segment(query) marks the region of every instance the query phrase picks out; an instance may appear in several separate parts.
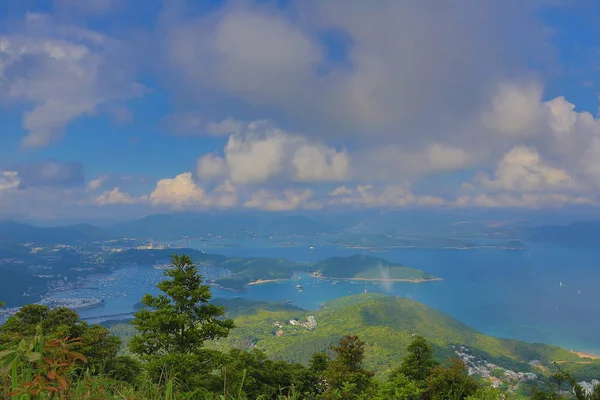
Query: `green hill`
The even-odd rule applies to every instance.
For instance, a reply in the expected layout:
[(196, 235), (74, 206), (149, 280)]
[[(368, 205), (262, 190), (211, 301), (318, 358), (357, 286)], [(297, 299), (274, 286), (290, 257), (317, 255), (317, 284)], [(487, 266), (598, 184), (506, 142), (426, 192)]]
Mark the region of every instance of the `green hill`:
[(312, 269), (316, 274), (323, 277), (341, 279), (374, 280), (395, 280), (418, 281), (439, 279), (432, 275), (420, 270), (399, 265), (377, 257), (356, 254), (348, 257), (333, 257), (317, 263), (313, 264)]
[[(414, 334), (421, 334), (434, 346), (437, 357), (441, 359), (456, 355), (455, 351), (462, 346), (468, 347), (470, 353), (480, 359), (514, 371), (544, 374), (554, 361), (583, 380), (600, 376), (600, 362), (583, 359), (569, 351), (556, 346), (495, 338), (483, 334), (448, 316), (425, 305), (408, 299), (375, 294), (362, 294), (337, 299), (324, 305), (321, 310), (309, 312), (292, 308), (285, 304), (262, 306), (255, 303), (240, 313), (239, 305), (230, 310), (237, 326), (228, 338), (219, 342), (217, 347), (256, 347), (264, 351), (272, 358), (295, 362), (307, 363), (312, 353), (328, 349), (329, 345), (335, 343), (344, 335), (359, 335), (366, 343), (366, 364), (379, 373), (387, 373), (404, 355), (405, 349)], [(318, 325), (313, 329), (298, 325), (291, 325), (290, 320), (306, 322), (308, 316), (314, 316)], [(282, 331), (281, 336), (277, 336), (277, 331)], [(274, 325), (280, 323), (280, 328)]]

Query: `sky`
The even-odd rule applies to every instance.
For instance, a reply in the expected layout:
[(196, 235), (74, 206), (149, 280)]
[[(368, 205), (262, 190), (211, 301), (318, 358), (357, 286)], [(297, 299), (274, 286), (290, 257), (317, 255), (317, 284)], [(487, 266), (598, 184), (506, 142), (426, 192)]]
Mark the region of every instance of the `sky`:
[(90, 218), (129, 218), (168, 211), (259, 210), (272, 212), (357, 209), (563, 209), (600, 206), (600, 3), (596, 0), (327, 0), (3, 0), (0, 4), (0, 218), (39, 220)]

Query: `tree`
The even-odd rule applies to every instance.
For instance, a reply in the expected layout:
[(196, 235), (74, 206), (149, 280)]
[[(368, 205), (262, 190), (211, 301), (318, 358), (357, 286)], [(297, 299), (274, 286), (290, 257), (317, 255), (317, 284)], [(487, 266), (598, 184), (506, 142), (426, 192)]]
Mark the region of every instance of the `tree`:
[(342, 398), (350, 398), (355, 397), (363, 393), (373, 385), (373, 379), (374, 373), (363, 368), (364, 350), (365, 342), (361, 341), (358, 336), (345, 336), (340, 340), (339, 345), (330, 347), (335, 353), (335, 358), (329, 362), (326, 370), (324, 374), (325, 380), (328, 387), (326, 395), (334, 395), (339, 396), (340, 390)]
[(402, 374), (397, 374), (392, 377), (380, 387), (377, 400), (419, 400), (423, 391), (418, 382), (410, 379)]
[(101, 370), (103, 365), (109, 360), (117, 355), (121, 342), (119, 338), (111, 335), (107, 329), (99, 325), (90, 325), (81, 319), (77, 312), (63, 307), (52, 309), (45, 305), (31, 304), (23, 307), (6, 321), (4, 325), (0, 326), (0, 345), (10, 343), (17, 337), (33, 337), (39, 328), (46, 336), (73, 338), (81, 338), (82, 342), (77, 345), (78, 349), (88, 360), (86, 365), (91, 369)]
[(392, 378), (400, 374), (404, 375), (410, 380), (419, 382), (423, 384), (429, 376), (433, 368), (439, 364), (433, 359), (433, 349), (421, 335), (415, 335), (414, 338), (407, 347), (407, 353), (400, 365), (392, 374)]
[(427, 381), (427, 386), (424, 397), (428, 400), (461, 400), (466, 398), (475, 394), (479, 387), (477, 381), (472, 377), (468, 375), (466, 366), (462, 360), (455, 358), (450, 360), (449, 366), (438, 366), (433, 369)]
[(173, 268), (165, 270), (164, 274), (168, 279), (162, 281), (156, 285), (164, 293), (157, 296), (146, 294), (141, 301), (147, 307), (134, 314), (135, 318), (132, 322), (140, 334), (134, 336), (130, 343), (131, 351), (144, 357), (169, 354), (190, 354), (200, 349), (205, 341), (226, 337), (234, 325), (232, 320), (222, 318), (225, 313), (224, 307), (219, 307), (208, 303), (211, 298), (209, 285), (203, 285), (202, 277), (188, 255), (173, 255), (171, 259)]

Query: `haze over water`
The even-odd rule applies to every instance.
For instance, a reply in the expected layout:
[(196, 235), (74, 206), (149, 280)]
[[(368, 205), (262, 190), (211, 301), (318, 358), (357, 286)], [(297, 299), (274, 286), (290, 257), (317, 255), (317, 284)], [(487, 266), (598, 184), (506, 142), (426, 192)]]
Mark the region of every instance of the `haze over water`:
[[(463, 250), (445, 249), (392, 249), (385, 253), (370, 253), (366, 251), (325, 244), (314, 244), (312, 250), (307, 243), (294, 247), (276, 247), (267, 241), (250, 241), (239, 247), (217, 247), (185, 242), (185, 246), (230, 256), (259, 257), (283, 257), (300, 262), (318, 261), (333, 256), (344, 256), (361, 253), (377, 256), (431, 273), (445, 281), (421, 283), (396, 282), (391, 284), (345, 282), (340, 280), (337, 284), (317, 280), (301, 274), (291, 281), (253, 285), (243, 292), (234, 292), (213, 287), (213, 297), (239, 297), (271, 301), (287, 301), (306, 309), (317, 309), (324, 303), (335, 298), (366, 291), (384, 293), (413, 299), (443, 312), (474, 328), (492, 336), (555, 344), (570, 349), (600, 353), (600, 340), (597, 334), (600, 329), (600, 292), (597, 285), (600, 280), (600, 248), (529, 244), (527, 251), (513, 251), (487, 248)], [(155, 283), (162, 279), (162, 271), (149, 267), (126, 267), (110, 276), (115, 280), (108, 281), (103, 277), (88, 286), (105, 285), (117, 296), (107, 299), (104, 306), (79, 311), (83, 317), (90, 318), (131, 312), (133, 306), (147, 292), (156, 293)], [(61, 295), (86, 297), (94, 294), (94, 290), (79, 289)], [(304, 286), (303, 293), (294, 288), (299, 282)]]

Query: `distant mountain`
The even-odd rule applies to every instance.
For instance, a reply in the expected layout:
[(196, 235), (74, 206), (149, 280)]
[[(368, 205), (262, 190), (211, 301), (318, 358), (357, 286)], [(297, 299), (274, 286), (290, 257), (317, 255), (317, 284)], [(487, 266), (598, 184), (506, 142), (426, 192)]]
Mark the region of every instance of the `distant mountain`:
[(253, 233), (278, 235), (285, 234), (313, 234), (332, 231), (332, 227), (302, 216), (271, 214), (262, 213), (258, 214), (232, 213), (203, 213), (199, 214), (185, 213), (151, 215), (137, 220), (114, 225), (108, 230), (112, 236), (149, 237), (159, 240), (169, 240), (180, 239), (184, 237), (192, 237), (205, 236), (209, 234), (216, 235), (237, 235), (242, 236)]
[(564, 225), (547, 225), (541, 226), (531, 229), (530, 233), (529, 240), (539, 242), (578, 244), (600, 244), (600, 221), (582, 221)]
[(80, 224), (64, 226), (36, 226), (26, 223), (11, 221), (0, 221), (0, 241), (15, 243), (33, 242), (41, 244), (54, 244), (59, 243), (70, 244), (88, 241), (129, 237), (142, 238), (151, 238), (157, 240), (174, 240), (190, 237), (198, 237), (210, 235), (223, 236), (245, 236), (253, 234), (274, 235), (296, 234), (300, 235), (313, 234), (334, 231), (332, 227), (303, 216), (260, 213), (255, 214), (239, 213), (175, 213), (150, 215), (140, 219), (119, 223), (106, 228), (102, 228), (86, 224)]
[(42, 244), (71, 243), (93, 240), (104, 236), (104, 231), (100, 228), (85, 224), (81, 224), (61, 227), (40, 227), (13, 221), (0, 221), (0, 242), (21, 243), (30, 242), (34, 242)]

